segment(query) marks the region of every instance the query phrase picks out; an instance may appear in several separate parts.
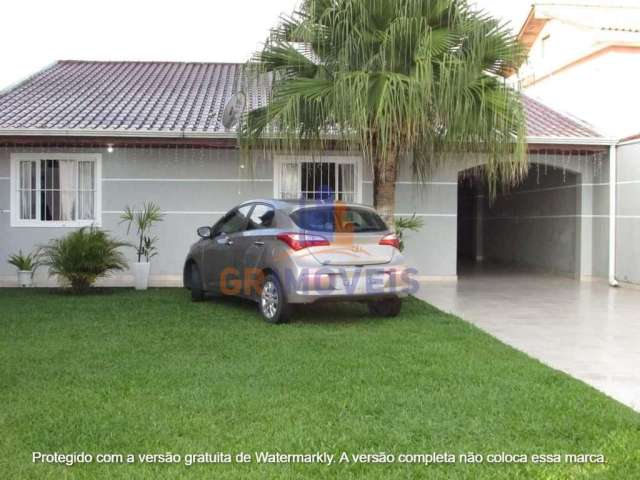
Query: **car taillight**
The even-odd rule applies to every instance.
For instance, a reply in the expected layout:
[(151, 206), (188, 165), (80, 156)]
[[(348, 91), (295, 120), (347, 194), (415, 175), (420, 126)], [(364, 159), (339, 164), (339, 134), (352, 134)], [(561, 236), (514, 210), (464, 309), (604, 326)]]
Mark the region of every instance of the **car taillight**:
[(318, 235), (299, 233), (282, 233), (277, 236), (277, 239), (283, 241), (291, 248), (296, 251), (306, 248), (316, 246), (329, 246), (330, 242), (325, 238)]
[(401, 248), (400, 247), (400, 241), (396, 234), (391, 233), (385, 236), (379, 241), (379, 245), (386, 245), (391, 246), (397, 249)]

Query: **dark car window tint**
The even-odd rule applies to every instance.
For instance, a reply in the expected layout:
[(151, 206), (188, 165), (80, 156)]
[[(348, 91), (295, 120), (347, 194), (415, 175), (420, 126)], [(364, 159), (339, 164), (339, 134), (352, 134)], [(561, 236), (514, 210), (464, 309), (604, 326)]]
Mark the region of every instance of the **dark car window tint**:
[(295, 211), (290, 215), (295, 224), (302, 229), (325, 232), (351, 232), (355, 233), (364, 232), (378, 232), (388, 230), (382, 219), (374, 212), (370, 210), (356, 207), (335, 206), (305, 208)]
[(247, 221), (247, 216), (251, 208), (251, 205), (247, 205), (231, 212), (216, 228), (215, 234), (218, 235), (221, 233), (230, 234), (241, 231), (245, 228)]
[(249, 222), (249, 229), (254, 229), (271, 228), (275, 214), (275, 212), (273, 208), (269, 206), (261, 204), (257, 204), (254, 209), (250, 217)]

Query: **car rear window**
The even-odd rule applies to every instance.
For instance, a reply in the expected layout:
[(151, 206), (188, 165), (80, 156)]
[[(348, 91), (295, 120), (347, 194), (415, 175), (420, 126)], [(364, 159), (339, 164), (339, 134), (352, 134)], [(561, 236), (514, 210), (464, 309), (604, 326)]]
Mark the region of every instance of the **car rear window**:
[(296, 225), (302, 229), (323, 232), (349, 232), (353, 233), (372, 232), (379, 232), (387, 230), (387, 227), (383, 220), (374, 212), (368, 209), (348, 206), (324, 206), (320, 207), (310, 207), (297, 210), (290, 215), (291, 218)]

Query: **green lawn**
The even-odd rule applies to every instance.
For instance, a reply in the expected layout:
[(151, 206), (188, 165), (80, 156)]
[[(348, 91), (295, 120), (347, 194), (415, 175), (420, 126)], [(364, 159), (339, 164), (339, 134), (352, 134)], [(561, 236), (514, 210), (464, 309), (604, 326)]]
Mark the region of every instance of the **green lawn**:
[[(553, 370), (504, 345), (470, 325), (414, 299), (406, 300), (402, 316), (395, 319), (370, 318), (361, 304), (308, 307), (288, 325), (274, 326), (262, 322), (253, 305), (235, 299), (192, 304), (184, 290), (170, 289), (137, 292), (130, 290), (99, 291), (80, 297), (49, 291), (0, 289), (0, 478), (175, 478), (179, 476), (215, 478), (405, 478), (426, 476), (430, 478), (640, 478), (640, 416), (582, 383)], [(479, 453), (485, 455), (483, 464), (293, 464), (211, 464), (187, 466), (181, 464), (96, 464), (67, 466), (32, 464), (32, 451), (139, 454), (172, 452), (182, 454), (211, 452), (358, 453)], [(604, 454), (606, 464), (488, 464), (488, 455), (501, 452), (517, 454)]]

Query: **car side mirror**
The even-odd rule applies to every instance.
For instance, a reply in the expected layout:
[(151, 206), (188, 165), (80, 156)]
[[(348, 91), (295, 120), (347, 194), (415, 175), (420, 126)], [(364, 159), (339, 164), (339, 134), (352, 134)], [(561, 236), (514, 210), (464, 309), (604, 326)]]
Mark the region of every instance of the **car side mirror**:
[(198, 236), (204, 239), (208, 239), (212, 238), (212, 232), (213, 234), (211, 227), (207, 226), (202, 226), (197, 229), (197, 232)]

